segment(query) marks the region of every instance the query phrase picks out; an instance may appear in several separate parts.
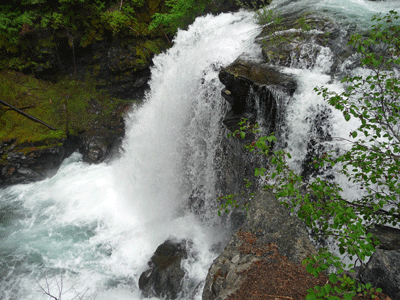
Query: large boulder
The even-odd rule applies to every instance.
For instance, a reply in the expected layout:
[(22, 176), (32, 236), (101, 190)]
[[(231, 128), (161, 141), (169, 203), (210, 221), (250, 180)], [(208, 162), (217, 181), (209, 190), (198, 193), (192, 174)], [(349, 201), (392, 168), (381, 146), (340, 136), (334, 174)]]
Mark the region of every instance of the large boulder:
[[(203, 300), (217, 299), (222, 300), (238, 292), (242, 287), (248, 283), (248, 277), (252, 272), (253, 267), (261, 265), (267, 269), (269, 264), (271, 273), (277, 268), (277, 264), (282, 263), (296, 265), (301, 269), (299, 265), (308, 255), (315, 254), (316, 251), (309, 238), (304, 224), (295, 216), (291, 216), (289, 211), (280, 204), (272, 193), (263, 191), (258, 191), (250, 203), (246, 224), (233, 235), (225, 249), (214, 261), (209, 270), (203, 292)], [(285, 263), (286, 259), (291, 263)]]
[(382, 288), (383, 292), (388, 295), (394, 300), (400, 299), (400, 230), (395, 228), (381, 225), (376, 225), (367, 231), (372, 233), (375, 239), (379, 241), (376, 252), (374, 252), (367, 264), (360, 268), (358, 276), (361, 282), (365, 284), (370, 283), (376, 288)]
[(157, 297), (169, 299), (176, 299), (179, 293), (182, 289), (182, 280), (185, 276), (185, 272), (181, 267), (182, 260), (188, 257), (186, 246), (186, 241), (177, 242), (172, 240), (167, 240), (157, 248), (149, 263), (149, 269), (142, 273), (139, 279), (139, 287), (145, 297)]
[[(267, 63), (277, 66), (282, 66), (296, 68), (311, 69), (315, 67), (329, 73), (337, 75), (349, 69), (354, 69), (356, 61), (351, 58), (353, 52), (351, 47), (347, 43), (351, 33), (355, 29), (349, 24), (340, 24), (335, 16), (311, 10), (304, 7), (300, 9), (294, 5), (289, 8), (283, 1), (278, 6), (285, 6), (285, 13), (281, 15), (281, 22), (270, 22), (264, 25), (261, 34), (256, 38), (256, 42), (262, 46), (262, 56)], [(341, 65), (345, 60), (349, 60), (346, 65)], [(329, 56), (333, 53), (333, 57)]]
[(359, 276), (361, 281), (365, 284), (370, 283), (375, 287), (380, 287), (384, 293), (391, 297), (391, 299), (396, 300), (400, 300), (400, 250), (386, 250), (378, 249), (371, 257), (369, 261), (365, 267), (361, 268)]
[(375, 226), (369, 229), (368, 232), (371, 232), (375, 238), (379, 241), (379, 245), (377, 247), (378, 249), (389, 250), (400, 250), (400, 230), (395, 228), (390, 227), (381, 225), (375, 225)]

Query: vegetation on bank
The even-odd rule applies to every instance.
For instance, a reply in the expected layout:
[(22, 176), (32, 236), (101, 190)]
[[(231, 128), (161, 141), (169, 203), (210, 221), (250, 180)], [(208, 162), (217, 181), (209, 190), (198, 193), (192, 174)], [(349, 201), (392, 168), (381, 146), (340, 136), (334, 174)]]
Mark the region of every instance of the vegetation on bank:
[[(59, 62), (61, 53), (67, 48), (75, 54), (78, 48), (87, 48), (101, 41), (113, 39), (118, 39), (127, 44), (131, 41), (135, 41), (135, 53), (148, 63), (149, 57), (145, 53), (158, 53), (164, 49), (179, 28), (183, 28), (191, 23), (195, 17), (202, 13), (211, 0), (119, 0), (60, 0), (56, 1), (44, 0), (21, 0), (19, 1), (5, 1), (0, 8), (0, 68), (5, 69), (9, 68), (30, 71), (40, 68), (48, 68)], [(166, 44), (160, 43), (161, 38)]]
[[(161, 28), (148, 29), (149, 25), (154, 14), (165, 10), (164, 0), (154, 0), (146, 1), (140, 0), (122, 1), (78, 0), (61, 0), (57, 1), (43, 0), (25, 0), (23, 1), (7, 1), (0, 7), (0, 49), (2, 59), (0, 63), (1, 68), (10, 68), (24, 70), (29, 70), (38, 67), (48, 68), (52, 63), (57, 62), (57, 58), (66, 46), (70, 50), (76, 50), (79, 46), (84, 48), (109, 38), (124, 37), (124, 39), (136, 39), (144, 42), (164, 35)], [(144, 45), (135, 49), (140, 52)]]
[(49, 147), (57, 145), (68, 135), (77, 135), (88, 130), (96, 123), (110, 123), (111, 116), (119, 111), (119, 106), (126, 104), (126, 101), (112, 97), (103, 91), (96, 89), (96, 82), (88, 77), (85, 81), (75, 81), (71, 76), (66, 76), (55, 83), (35, 78), (16, 71), (5, 70), (0, 72), (0, 99), (14, 106), (54, 127), (54, 131), (43, 125), (32, 121), (18, 113), (4, 106), (0, 110), (0, 142), (12, 141), (22, 153), (34, 149)]

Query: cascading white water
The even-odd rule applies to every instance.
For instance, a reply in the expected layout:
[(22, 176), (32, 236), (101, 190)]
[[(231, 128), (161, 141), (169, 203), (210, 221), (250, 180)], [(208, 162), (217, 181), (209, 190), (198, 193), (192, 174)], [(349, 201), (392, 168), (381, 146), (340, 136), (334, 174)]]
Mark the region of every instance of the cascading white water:
[(334, 1), (330, 0), (273, 0), (268, 9), (273, 9), (273, 11), (288, 15), (306, 13), (315, 12), (322, 16), (328, 16), (332, 18), (343, 25), (351, 25), (354, 27), (365, 28), (369, 25), (372, 16), (378, 13), (384, 13), (394, 9), (398, 9), (399, 4), (397, 0), (373, 1), (375, 0), (338, 0)]
[[(134, 109), (129, 116), (123, 156), (111, 164), (88, 165), (80, 161), (80, 154), (74, 154), (64, 162), (55, 176), (40, 182), (10, 187), (0, 191), (0, 300), (48, 299), (41, 288), (57, 297), (62, 289), (62, 299), (71, 299), (86, 292), (84, 299), (137, 299), (141, 297), (137, 285), (140, 274), (146, 269), (148, 260), (158, 246), (170, 237), (193, 241), (192, 254), (183, 264), (187, 274), (184, 286), (193, 289), (205, 279), (209, 266), (216, 255), (213, 249), (215, 245), (226, 239), (226, 233), (214, 218), (217, 211), (203, 212), (200, 218), (187, 208), (187, 200), (195, 190), (209, 208), (216, 197), (215, 155), (223, 132), (221, 119), (226, 110), (226, 105), (219, 95), (222, 87), (218, 79), (218, 71), (245, 51), (252, 52), (254, 38), (260, 30), (250, 12), (199, 17), (188, 30), (179, 32), (171, 49), (155, 58), (150, 85), (151, 89), (147, 95), (144, 104)], [(201, 298), (201, 290), (195, 298)]]
[[(299, 175), (304, 169), (304, 162), (309, 151), (307, 147), (311, 139), (315, 144), (320, 144), (325, 151), (336, 149), (350, 150), (349, 134), (359, 126), (359, 121), (353, 118), (347, 123), (342, 113), (331, 106), (319, 95), (314, 91), (315, 87), (325, 87), (340, 94), (345, 88), (341, 82), (342, 78), (346, 75), (356, 76), (362, 76), (366, 71), (361, 68), (353, 69), (348, 67), (354, 63), (354, 59), (351, 55), (338, 66), (338, 74), (331, 74), (331, 67), (334, 62), (334, 55), (329, 47), (315, 44), (309, 49), (305, 48), (300, 50), (310, 53), (304, 53), (305, 58), (301, 59), (302, 53), (294, 59), (290, 68), (283, 68), (284, 72), (295, 76), (298, 88), (292, 98), (286, 99), (287, 107), (284, 118), (286, 129), (285, 136), (286, 150), (293, 156), (289, 164)], [(374, 15), (387, 13), (391, 10), (400, 10), (400, 3), (396, 1), (381, 1), (381, 2), (362, 0), (331, 1), (327, 0), (321, 1), (310, 0), (298, 1), (274, 0), (270, 7), (277, 13), (289, 15), (296, 12), (299, 16), (303, 13), (315, 13), (338, 24), (340, 29), (344, 33), (357, 31), (361, 32), (370, 29), (371, 19)], [(346, 177), (332, 170), (323, 175), (333, 174), (336, 180), (344, 190), (347, 199), (355, 199), (360, 195), (361, 191), (351, 186)], [(328, 139), (321, 139), (321, 135), (329, 135)], [(315, 52), (319, 53), (314, 59), (310, 59)], [(341, 43), (346, 44), (344, 39)]]

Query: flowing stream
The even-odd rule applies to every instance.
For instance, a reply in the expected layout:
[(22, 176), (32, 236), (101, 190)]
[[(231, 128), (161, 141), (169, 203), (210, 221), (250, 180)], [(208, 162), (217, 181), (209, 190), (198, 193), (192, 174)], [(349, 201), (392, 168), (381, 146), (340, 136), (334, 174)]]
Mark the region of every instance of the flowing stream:
[[(48, 299), (41, 287), (57, 297), (62, 291), (62, 299), (68, 300), (80, 295), (82, 299), (141, 299), (137, 283), (155, 249), (168, 238), (192, 240), (191, 256), (183, 263), (186, 274), (184, 286), (185, 298), (201, 299), (201, 289), (195, 288), (205, 280), (209, 266), (230, 236), (218, 217), (215, 208), (217, 173), (215, 160), (224, 130), (221, 120), (228, 108), (220, 93), (222, 86), (218, 79), (218, 71), (242, 54), (249, 59), (257, 59), (261, 49), (253, 43), (260, 30), (251, 13), (240, 12), (198, 18), (186, 31), (179, 31), (172, 48), (154, 59), (149, 91), (142, 106), (133, 108), (127, 119), (127, 128), (123, 156), (108, 164), (89, 165), (82, 162), (80, 155), (76, 153), (64, 161), (58, 173), (53, 177), (37, 183), (13, 186), (0, 191), (0, 299), (7, 300)], [(314, 65), (308, 68), (297, 65), (283, 71), (295, 75), (298, 81), (298, 88), (294, 96), (288, 100), (286, 123), (287, 147), (294, 157), (292, 165), (300, 170), (307, 150), (305, 142), (312, 131), (312, 120), (327, 105), (313, 91), (313, 87), (323, 85), (339, 91), (343, 88), (336, 79), (326, 74), (332, 56), (328, 51), (321, 51)], [(311, 7), (320, 12), (335, 15), (347, 24), (355, 21), (360, 25), (377, 12), (399, 7), (398, 1), (373, 2), (364, 0), (332, 1), (282, 1), (273, 1), (271, 8), (288, 12)], [(344, 122), (339, 112), (331, 111), (326, 123), (318, 124), (335, 136), (347, 136), (354, 124)], [(195, 190), (205, 203), (200, 213), (188, 207), (187, 201)]]

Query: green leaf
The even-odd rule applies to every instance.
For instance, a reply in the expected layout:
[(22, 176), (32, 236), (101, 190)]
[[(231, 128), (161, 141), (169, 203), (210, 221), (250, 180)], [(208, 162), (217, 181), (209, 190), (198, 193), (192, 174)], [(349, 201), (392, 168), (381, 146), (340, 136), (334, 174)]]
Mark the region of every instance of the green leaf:
[(314, 292), (312, 292), (306, 295), (306, 300), (316, 300), (317, 298), (317, 297)]
[(313, 273), (314, 269), (312, 265), (310, 264), (308, 264), (306, 268), (306, 271), (311, 274)]
[(338, 280), (337, 275), (335, 273), (331, 273), (330, 275), (329, 273), (329, 281), (333, 284), (335, 284)]

